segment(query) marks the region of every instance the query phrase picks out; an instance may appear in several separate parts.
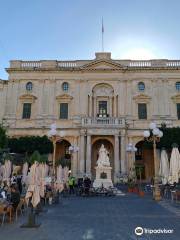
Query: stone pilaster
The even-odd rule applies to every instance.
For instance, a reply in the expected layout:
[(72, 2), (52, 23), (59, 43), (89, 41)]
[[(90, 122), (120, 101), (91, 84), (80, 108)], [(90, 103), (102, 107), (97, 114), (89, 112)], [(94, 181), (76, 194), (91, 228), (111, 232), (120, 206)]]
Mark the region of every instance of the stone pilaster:
[(118, 174), (119, 174), (120, 170), (120, 166), (119, 151), (119, 137), (120, 136), (116, 135), (114, 137), (115, 142), (114, 140), (115, 143), (114, 148), (114, 156), (115, 160), (114, 165), (115, 170), (114, 173), (114, 181), (116, 182)]
[(87, 145), (86, 154), (86, 173), (89, 175), (91, 175), (91, 135), (87, 135), (87, 143), (86, 147)]
[(123, 135), (121, 135), (121, 173), (123, 174), (127, 172), (126, 161), (126, 143), (125, 136)]
[(84, 165), (85, 161), (85, 157), (84, 159), (85, 155), (84, 152), (85, 140), (85, 136), (84, 132), (81, 132), (80, 135), (80, 142), (79, 157), (80, 158), (79, 167), (80, 175), (83, 176), (85, 172), (85, 163)]

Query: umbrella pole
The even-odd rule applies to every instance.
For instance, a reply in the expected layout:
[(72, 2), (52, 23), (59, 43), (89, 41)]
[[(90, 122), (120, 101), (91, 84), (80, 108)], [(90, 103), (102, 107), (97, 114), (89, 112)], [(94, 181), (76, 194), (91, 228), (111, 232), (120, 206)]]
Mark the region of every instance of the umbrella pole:
[(35, 210), (31, 202), (30, 204), (30, 208), (28, 205), (28, 216), (27, 223), (24, 224), (19, 227), (24, 228), (36, 228), (40, 227), (41, 224), (36, 224), (36, 219)]

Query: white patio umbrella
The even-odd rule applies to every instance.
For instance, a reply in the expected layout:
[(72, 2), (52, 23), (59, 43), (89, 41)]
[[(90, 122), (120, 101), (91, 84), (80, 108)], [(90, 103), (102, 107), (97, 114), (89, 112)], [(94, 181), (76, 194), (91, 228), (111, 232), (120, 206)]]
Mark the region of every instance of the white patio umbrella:
[(5, 160), (5, 162), (3, 166), (2, 165), (3, 173), (3, 181), (7, 181), (8, 186), (10, 183), (10, 177), (12, 169), (12, 164), (10, 160)]
[(39, 164), (36, 162), (31, 166), (30, 170), (29, 179), (29, 185), (27, 190), (26, 197), (25, 197), (28, 202), (30, 197), (31, 198), (32, 196), (32, 198), (31, 202), (34, 208), (37, 206), (40, 201), (40, 173), (38, 167)]
[(172, 185), (175, 181), (177, 183), (179, 179), (180, 167), (180, 155), (179, 151), (177, 147), (173, 147), (170, 160), (170, 168), (169, 177), (169, 181)]
[(64, 187), (63, 186), (63, 170), (61, 165), (59, 165), (56, 170), (57, 170), (56, 186), (56, 189), (60, 191), (61, 192), (62, 191)]
[(160, 162), (159, 175), (161, 176), (162, 182), (164, 185), (167, 184), (169, 175), (169, 164), (168, 157), (166, 152), (167, 151), (163, 149), (161, 152), (160, 158)]
[(43, 198), (45, 194), (45, 180), (47, 171), (46, 164), (42, 164), (44, 163), (40, 164), (39, 165), (38, 167), (40, 179), (40, 196)]
[(66, 184), (68, 180), (69, 171), (69, 168), (68, 167), (64, 167), (63, 169), (63, 173), (64, 181)]
[(63, 170), (61, 165), (60, 164), (57, 168), (57, 176), (56, 180), (58, 183), (62, 183), (63, 179)]
[(26, 184), (27, 184), (27, 178), (28, 174), (27, 176), (28, 172), (28, 164), (26, 161), (23, 165), (22, 174), (23, 175), (22, 178), (22, 182)]
[(0, 162), (0, 182), (2, 180), (3, 176), (3, 167)]

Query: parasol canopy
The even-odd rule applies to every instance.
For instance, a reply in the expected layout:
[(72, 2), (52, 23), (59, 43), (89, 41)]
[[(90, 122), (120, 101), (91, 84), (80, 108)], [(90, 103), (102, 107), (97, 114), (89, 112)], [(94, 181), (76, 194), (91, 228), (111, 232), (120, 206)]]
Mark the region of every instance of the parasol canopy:
[(180, 165), (180, 155), (179, 151), (177, 147), (173, 147), (171, 154), (170, 163), (169, 181), (172, 185), (175, 181), (177, 183), (179, 181)]
[(161, 177), (162, 182), (164, 185), (168, 183), (169, 173), (169, 163), (167, 154), (166, 150), (163, 149), (161, 152), (160, 159), (160, 163), (159, 174)]

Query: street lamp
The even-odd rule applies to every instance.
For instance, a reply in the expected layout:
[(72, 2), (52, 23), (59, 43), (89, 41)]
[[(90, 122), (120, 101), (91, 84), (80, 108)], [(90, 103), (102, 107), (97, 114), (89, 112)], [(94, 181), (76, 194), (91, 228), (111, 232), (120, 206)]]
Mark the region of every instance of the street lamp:
[(133, 152), (134, 154), (137, 150), (137, 149), (132, 143), (128, 143), (126, 149), (127, 153), (128, 152), (130, 156), (130, 161), (128, 161), (129, 174), (133, 169), (133, 162), (134, 164), (133, 157)]
[(154, 170), (155, 174), (154, 181), (154, 187), (153, 196), (156, 201), (157, 201), (161, 200), (161, 196), (159, 187), (158, 182), (158, 168), (156, 152), (156, 142), (159, 142), (161, 137), (163, 137), (163, 133), (158, 127), (157, 129), (156, 123), (152, 122), (149, 126), (149, 130), (144, 131), (143, 133), (144, 139), (148, 141), (153, 143), (153, 147), (154, 163)]
[(56, 142), (60, 140), (64, 137), (64, 131), (60, 131), (59, 134), (59, 136), (56, 129), (56, 124), (54, 123), (52, 124), (51, 124), (50, 128), (51, 128), (49, 132), (48, 131), (48, 136), (51, 141), (52, 141), (53, 145), (53, 182), (55, 182), (55, 177), (56, 173), (55, 168), (55, 163), (56, 147)]

